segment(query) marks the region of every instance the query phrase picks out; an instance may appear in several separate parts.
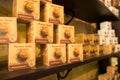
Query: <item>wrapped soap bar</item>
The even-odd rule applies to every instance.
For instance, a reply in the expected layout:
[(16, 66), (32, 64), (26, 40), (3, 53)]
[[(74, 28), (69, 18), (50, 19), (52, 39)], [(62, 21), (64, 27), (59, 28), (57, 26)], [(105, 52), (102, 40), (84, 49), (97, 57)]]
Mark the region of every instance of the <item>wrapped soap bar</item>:
[(17, 19), (14, 17), (0, 17), (0, 43), (12, 43), (17, 42)]
[(102, 30), (98, 30), (98, 34), (103, 37), (109, 37), (109, 30), (104, 29)]
[(27, 37), (28, 41), (29, 42), (33, 42), (34, 44), (34, 42), (38, 44), (42, 44), (51, 43), (53, 42), (53, 24), (51, 23), (36, 21), (32, 21), (29, 27), (28, 28), (28, 33), (27, 31), (28, 39)]
[(111, 29), (113, 30), (108, 30), (109, 32), (109, 37), (112, 38), (110, 37), (115, 37), (115, 30)]
[(75, 35), (74, 30), (74, 26), (67, 25), (63, 25), (59, 24), (59, 25), (55, 27), (55, 43), (64, 43), (62, 44), (74, 43), (74, 39), (75, 41), (74, 37), (75, 39), (74, 33)]
[(13, 16), (17, 17), (20, 21), (25, 22), (29, 22), (33, 20), (39, 20), (40, 18), (40, 0), (13, 0), (13, 7), (12, 12), (13, 10)]
[(106, 39), (106, 43), (104, 44), (113, 44), (113, 38), (111, 38), (107, 37)]
[(94, 37), (94, 44), (100, 44), (100, 36), (97, 34), (95, 34)]
[(54, 4), (47, 2), (43, 8), (41, 8), (41, 21), (48, 22), (56, 24), (64, 24), (64, 7), (59, 5)]
[(106, 44), (106, 38), (101, 36), (100, 37), (100, 45), (102, 45)]
[(68, 44), (67, 47), (67, 62), (69, 63), (76, 62), (83, 61), (83, 45), (81, 44)]
[(103, 30), (103, 29), (107, 30), (111, 30), (112, 28), (112, 23), (108, 21), (104, 21), (106, 22), (101, 22), (100, 25), (100, 29)]
[(91, 57), (94, 57), (99, 56), (99, 45), (91, 45), (90, 54)]
[(107, 74), (115, 75), (118, 71), (118, 68), (114, 66), (107, 66), (107, 72), (106, 70)]
[(113, 37), (113, 43), (114, 45), (118, 44), (118, 37)]
[(44, 49), (43, 56), (43, 64), (48, 66), (59, 65), (65, 63), (66, 63), (66, 45), (64, 44), (46, 44), (45, 51)]
[(115, 45), (115, 52), (114, 50), (115, 53), (120, 52), (120, 44), (116, 44), (118, 45)]
[(90, 54), (91, 46), (89, 45), (83, 45), (83, 59), (85, 59), (90, 58)]
[(86, 38), (87, 40), (86, 35), (87, 34), (81, 33), (77, 35), (76, 34), (75, 41), (76, 43), (85, 44), (87, 44), (87, 42)]
[(35, 67), (35, 62), (36, 64), (35, 57), (35, 44), (33, 43), (12, 43), (10, 44), (9, 45), (9, 50), (8, 63), (8, 67), (9, 71), (20, 70), (20, 69), (33, 68)]

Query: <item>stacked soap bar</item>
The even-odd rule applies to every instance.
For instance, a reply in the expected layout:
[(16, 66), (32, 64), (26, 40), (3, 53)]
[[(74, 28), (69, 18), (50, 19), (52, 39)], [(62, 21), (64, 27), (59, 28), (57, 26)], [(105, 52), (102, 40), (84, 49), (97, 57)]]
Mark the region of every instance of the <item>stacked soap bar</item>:
[(100, 30), (98, 30), (98, 34), (100, 35), (100, 45), (107, 44), (115, 44), (113, 45), (118, 44), (118, 37), (116, 37), (115, 32), (115, 31), (116, 30), (112, 29), (112, 25), (111, 22), (105, 21), (107, 22), (104, 22), (100, 23)]

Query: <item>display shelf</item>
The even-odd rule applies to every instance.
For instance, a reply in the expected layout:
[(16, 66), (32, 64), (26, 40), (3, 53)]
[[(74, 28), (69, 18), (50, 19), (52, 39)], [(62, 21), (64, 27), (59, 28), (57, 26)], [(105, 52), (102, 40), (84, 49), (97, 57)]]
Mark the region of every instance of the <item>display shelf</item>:
[(61, 5), (63, 5), (65, 9), (65, 13), (72, 11), (74, 12), (74, 17), (78, 18), (91, 23), (92, 22), (97, 22), (108, 21), (112, 21), (119, 20), (119, 18), (110, 11), (103, 3), (98, 0), (53, 0), (53, 3)]
[(61, 65), (54, 66), (50, 67), (44, 66), (38, 67), (35, 69), (28, 69), (16, 71), (8, 72), (7, 70), (0, 72), (0, 80), (27, 80), (25, 79), (29, 80), (33, 80), (47, 76), (52, 74), (56, 74), (57, 73), (68, 69), (72, 69), (72, 68), (80, 66), (91, 62), (98, 61), (103, 59), (108, 58), (115, 56), (118, 56), (119, 54), (120, 53), (115, 53), (117, 54), (105, 55), (93, 58), (88, 59), (83, 61), (84, 62), (77, 62), (68, 64), (68, 63)]

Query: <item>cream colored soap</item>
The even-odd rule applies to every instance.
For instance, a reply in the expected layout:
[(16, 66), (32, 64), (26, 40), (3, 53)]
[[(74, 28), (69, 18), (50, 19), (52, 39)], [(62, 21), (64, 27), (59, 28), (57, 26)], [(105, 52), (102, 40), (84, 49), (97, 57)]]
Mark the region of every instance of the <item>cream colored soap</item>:
[(14, 17), (0, 17), (0, 43), (12, 43), (17, 42), (17, 19)]
[(28, 21), (35, 20), (39, 20), (40, 18), (40, 0), (13, 0), (13, 7), (12, 12), (13, 10), (13, 16), (14, 16), (23, 21)]
[(59, 5), (54, 4), (47, 2), (49, 3), (46, 3), (44, 8), (42, 8), (41, 13), (42, 18), (41, 19), (43, 18), (43, 21), (52, 23), (57, 24), (63, 24), (64, 22), (64, 7)]
[(103, 29), (102, 30), (98, 30), (98, 34), (103, 37), (109, 37), (109, 30)]
[(116, 44), (118, 44), (118, 37), (113, 37), (113, 42), (114, 46)]
[(74, 26), (66, 25), (59, 25), (55, 27), (55, 43), (64, 43), (62, 44), (66, 43), (66, 44), (70, 43), (74, 43), (75, 38), (74, 40), (75, 36), (73, 35), (75, 34), (74, 30)]
[(81, 44), (68, 44), (67, 49), (67, 62), (70, 63), (74, 62), (83, 61), (83, 45)]
[(106, 22), (101, 22), (100, 25), (100, 29), (111, 30), (112, 28), (112, 23), (108, 21), (104, 21)]
[(45, 50), (43, 54), (43, 61), (44, 65), (50, 66), (57, 65), (61, 64), (66, 63), (66, 45), (64, 44), (47, 44)]
[(113, 14), (119, 17), (119, 9), (115, 8), (114, 6), (110, 6), (109, 9)]
[(31, 22), (30, 26), (29, 26), (27, 34), (28, 36), (28, 42), (33, 42), (34, 44), (34, 42), (38, 44), (42, 44), (51, 43), (53, 42), (53, 24), (51, 23), (36, 21), (32, 21), (34, 22)]
[(113, 30), (108, 30), (109, 32), (109, 37), (115, 37), (115, 30), (111, 29)]
[(106, 44), (106, 38), (101, 36), (100, 37), (100, 45), (102, 45)]
[(114, 50), (115, 53), (120, 52), (120, 44), (116, 44), (118, 45), (115, 45), (115, 52)]
[(17, 43), (11, 43), (13, 44), (9, 44), (9, 50), (8, 63), (8, 67), (9, 71), (19, 70), (19, 69), (34, 68), (35, 66), (35, 61), (36, 63), (35, 58), (35, 44), (33, 43), (19, 43), (21, 44)]
[(106, 43), (104, 44), (113, 44), (113, 38), (112, 38), (106, 37), (108, 38), (104, 38), (106, 39)]

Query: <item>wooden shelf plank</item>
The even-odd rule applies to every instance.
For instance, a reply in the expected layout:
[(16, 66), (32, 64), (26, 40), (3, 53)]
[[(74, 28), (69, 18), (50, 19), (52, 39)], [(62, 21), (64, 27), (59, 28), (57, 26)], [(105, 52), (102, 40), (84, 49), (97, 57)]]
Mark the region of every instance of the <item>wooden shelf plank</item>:
[(27, 80), (25, 79), (29, 80), (33, 80), (47, 76), (53, 74), (55, 74), (62, 71), (73, 68), (79, 66), (89, 63), (96, 61), (103, 60), (101, 59), (109, 58), (113, 56), (117, 56), (119, 53), (116, 54), (106, 55), (93, 58), (88, 59), (83, 61), (84, 62), (77, 62), (68, 64), (68, 63), (61, 65), (54, 66), (50, 67), (44, 66), (37, 67), (36, 69), (28, 69), (16, 71), (10, 72), (6, 71), (4, 72), (0, 72), (0, 80)]

